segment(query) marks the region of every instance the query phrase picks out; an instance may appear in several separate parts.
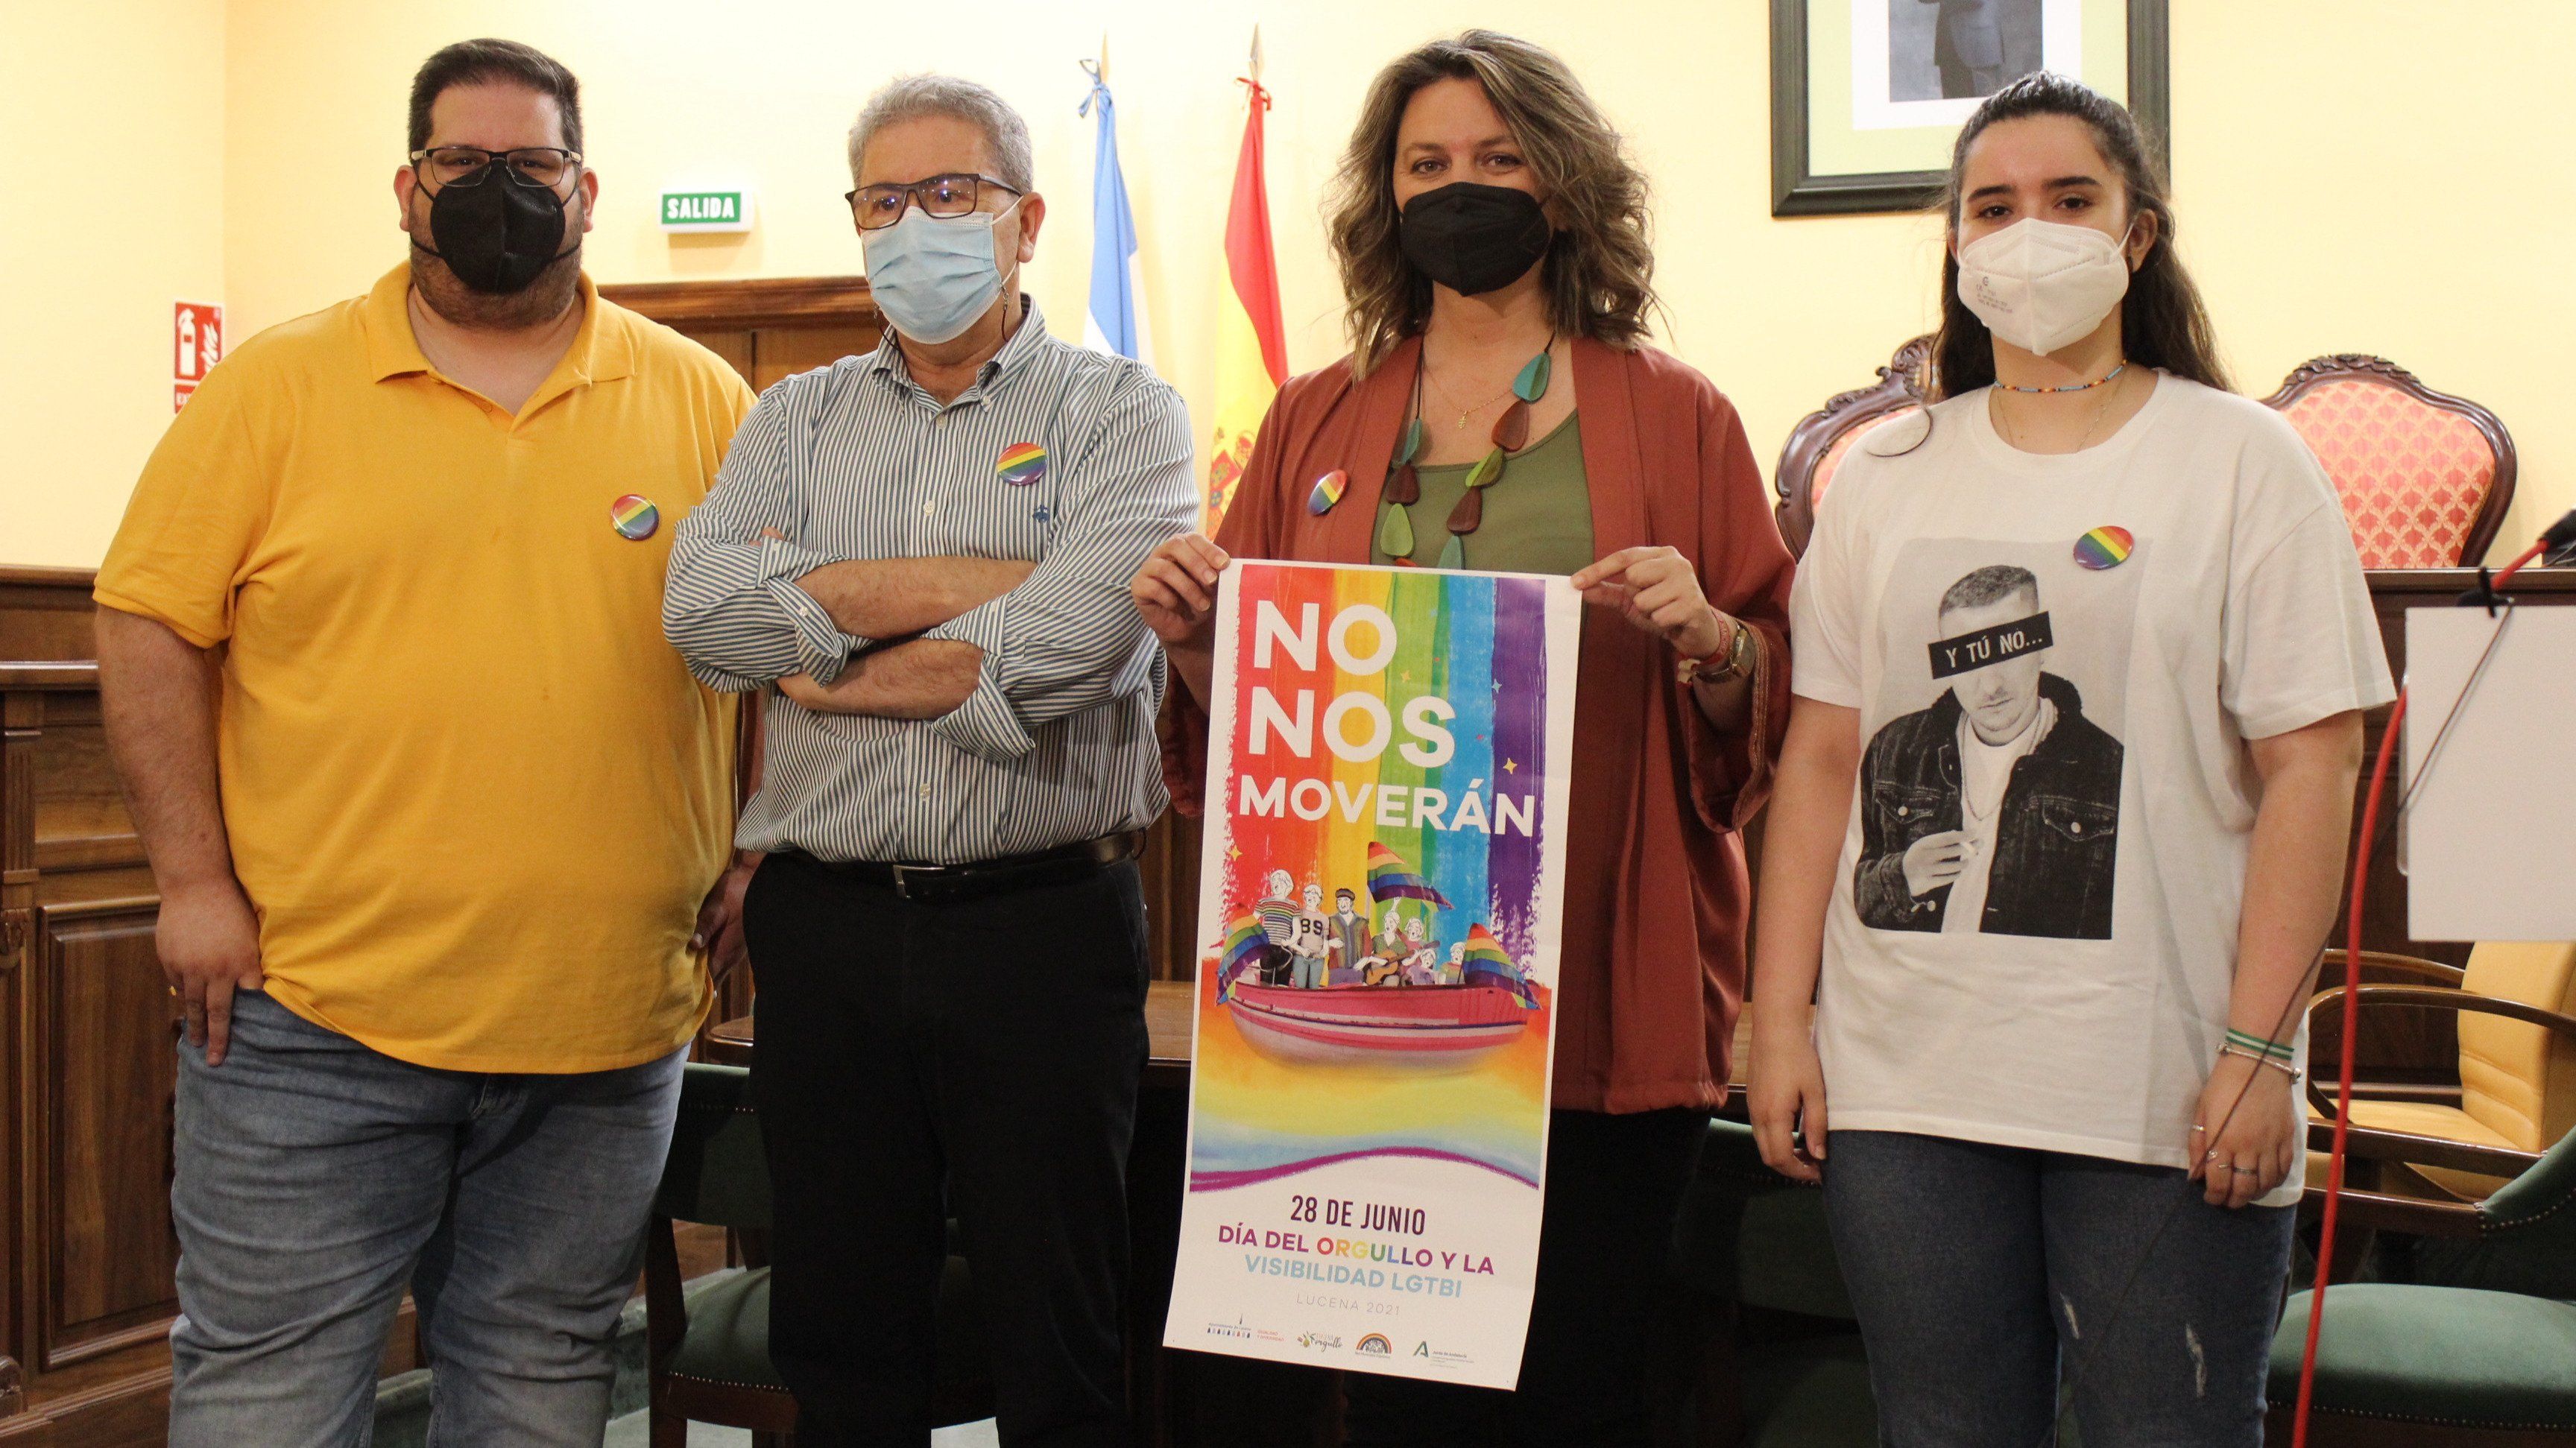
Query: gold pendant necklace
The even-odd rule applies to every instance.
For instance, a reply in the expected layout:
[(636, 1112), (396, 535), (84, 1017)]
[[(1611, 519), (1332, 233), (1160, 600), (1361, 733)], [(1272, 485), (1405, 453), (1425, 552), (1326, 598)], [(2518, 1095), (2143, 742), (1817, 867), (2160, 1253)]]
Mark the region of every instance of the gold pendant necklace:
[[(1512, 386), (1508, 384), (1475, 406), (1460, 411), (1453, 430), (1462, 430), (1472, 417), (1513, 392)], [(1444, 402), (1454, 404), (1454, 397), (1444, 385), (1438, 384), (1435, 379), (1434, 385), (1439, 387), (1444, 395)]]

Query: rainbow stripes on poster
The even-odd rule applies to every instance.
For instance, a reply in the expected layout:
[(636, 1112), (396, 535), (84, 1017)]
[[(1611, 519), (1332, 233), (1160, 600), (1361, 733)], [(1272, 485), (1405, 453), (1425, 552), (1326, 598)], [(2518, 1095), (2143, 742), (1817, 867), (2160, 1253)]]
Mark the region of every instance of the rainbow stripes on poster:
[[(1239, 561), (1222, 580), (1210, 728), (1187, 1196), (1168, 1344), (1492, 1387), (1515, 1382), (1535, 1265), (1551, 1065), (1580, 600), (1562, 578)], [(1394, 1355), (1343, 1350), (1393, 1318), (1405, 1327)]]

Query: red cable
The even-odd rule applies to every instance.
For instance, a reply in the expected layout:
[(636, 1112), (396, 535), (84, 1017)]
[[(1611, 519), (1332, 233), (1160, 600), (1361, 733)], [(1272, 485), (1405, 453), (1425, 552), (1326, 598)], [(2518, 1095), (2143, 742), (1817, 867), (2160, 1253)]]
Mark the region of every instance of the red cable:
[(2292, 1448), (2305, 1448), (2324, 1298), (2328, 1286), (2343, 1178), (2357, 1039), (2357, 991), (2360, 985), (2361, 935), (2368, 867), (2373, 849), (2381, 794), (2409, 701), (2401, 689), (2383, 735), (2366, 792), (2349, 904), (2346, 986), (2342, 1019), (2337, 1108), (2318, 1250), (2318, 1268), (2311, 1295), (2310, 1316), (2302, 1358)]
[(2499, 588), (2505, 585), (2516, 572), (2542, 555), (2549, 545), (2546, 539), (2535, 542), (2497, 574), (2489, 587)]
[[(2373, 853), (2381, 794), (2408, 706), (2408, 695), (2401, 689), (2381, 741), (2364, 801), (2362, 820), (2353, 867), (2347, 934), (2347, 966), (2342, 1020), (2337, 1105), (2308, 1327), (2303, 1351), (2292, 1442), (2294, 1448), (2306, 1448), (2324, 1298), (2328, 1287), (2344, 1172), (2356, 1050), (2362, 926), (2369, 863)], [(2490, 588), (2500, 587), (2547, 549), (2546, 540), (2532, 544), (2493, 578)]]

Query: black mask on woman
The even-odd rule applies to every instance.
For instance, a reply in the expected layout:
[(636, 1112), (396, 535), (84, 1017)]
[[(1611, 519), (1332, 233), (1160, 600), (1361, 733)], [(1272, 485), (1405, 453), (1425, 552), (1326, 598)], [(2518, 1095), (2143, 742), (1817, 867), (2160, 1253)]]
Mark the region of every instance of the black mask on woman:
[(498, 295), (516, 293), (531, 285), (558, 256), (566, 228), (566, 202), (550, 188), (523, 185), (498, 172), (498, 163), (487, 166), (478, 183), (445, 185), (432, 199), (429, 222), (438, 249), (422, 248), (443, 261), (462, 284), (475, 291)]
[(1524, 190), (1457, 181), (1413, 198), (1400, 213), (1399, 240), (1404, 254), (1423, 274), (1465, 296), (1494, 291), (1517, 279), (1546, 255), (1553, 234), (1538, 200)]

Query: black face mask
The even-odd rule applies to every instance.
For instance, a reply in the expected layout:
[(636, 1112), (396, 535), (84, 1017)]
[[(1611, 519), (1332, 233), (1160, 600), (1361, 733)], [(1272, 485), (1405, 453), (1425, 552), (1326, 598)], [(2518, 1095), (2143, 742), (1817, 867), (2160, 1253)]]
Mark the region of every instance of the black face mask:
[(1466, 296), (1490, 292), (1514, 281), (1545, 256), (1553, 235), (1537, 198), (1522, 190), (1458, 181), (1415, 197), (1401, 212), (1398, 240), (1408, 260), (1431, 279)]
[(450, 183), (432, 198), (429, 222), (438, 249), (421, 248), (442, 260), (463, 285), (482, 293), (504, 295), (525, 290), (558, 256), (566, 228), (566, 202), (550, 188), (523, 185), (499, 173), (498, 163), (487, 165), (472, 184)]

